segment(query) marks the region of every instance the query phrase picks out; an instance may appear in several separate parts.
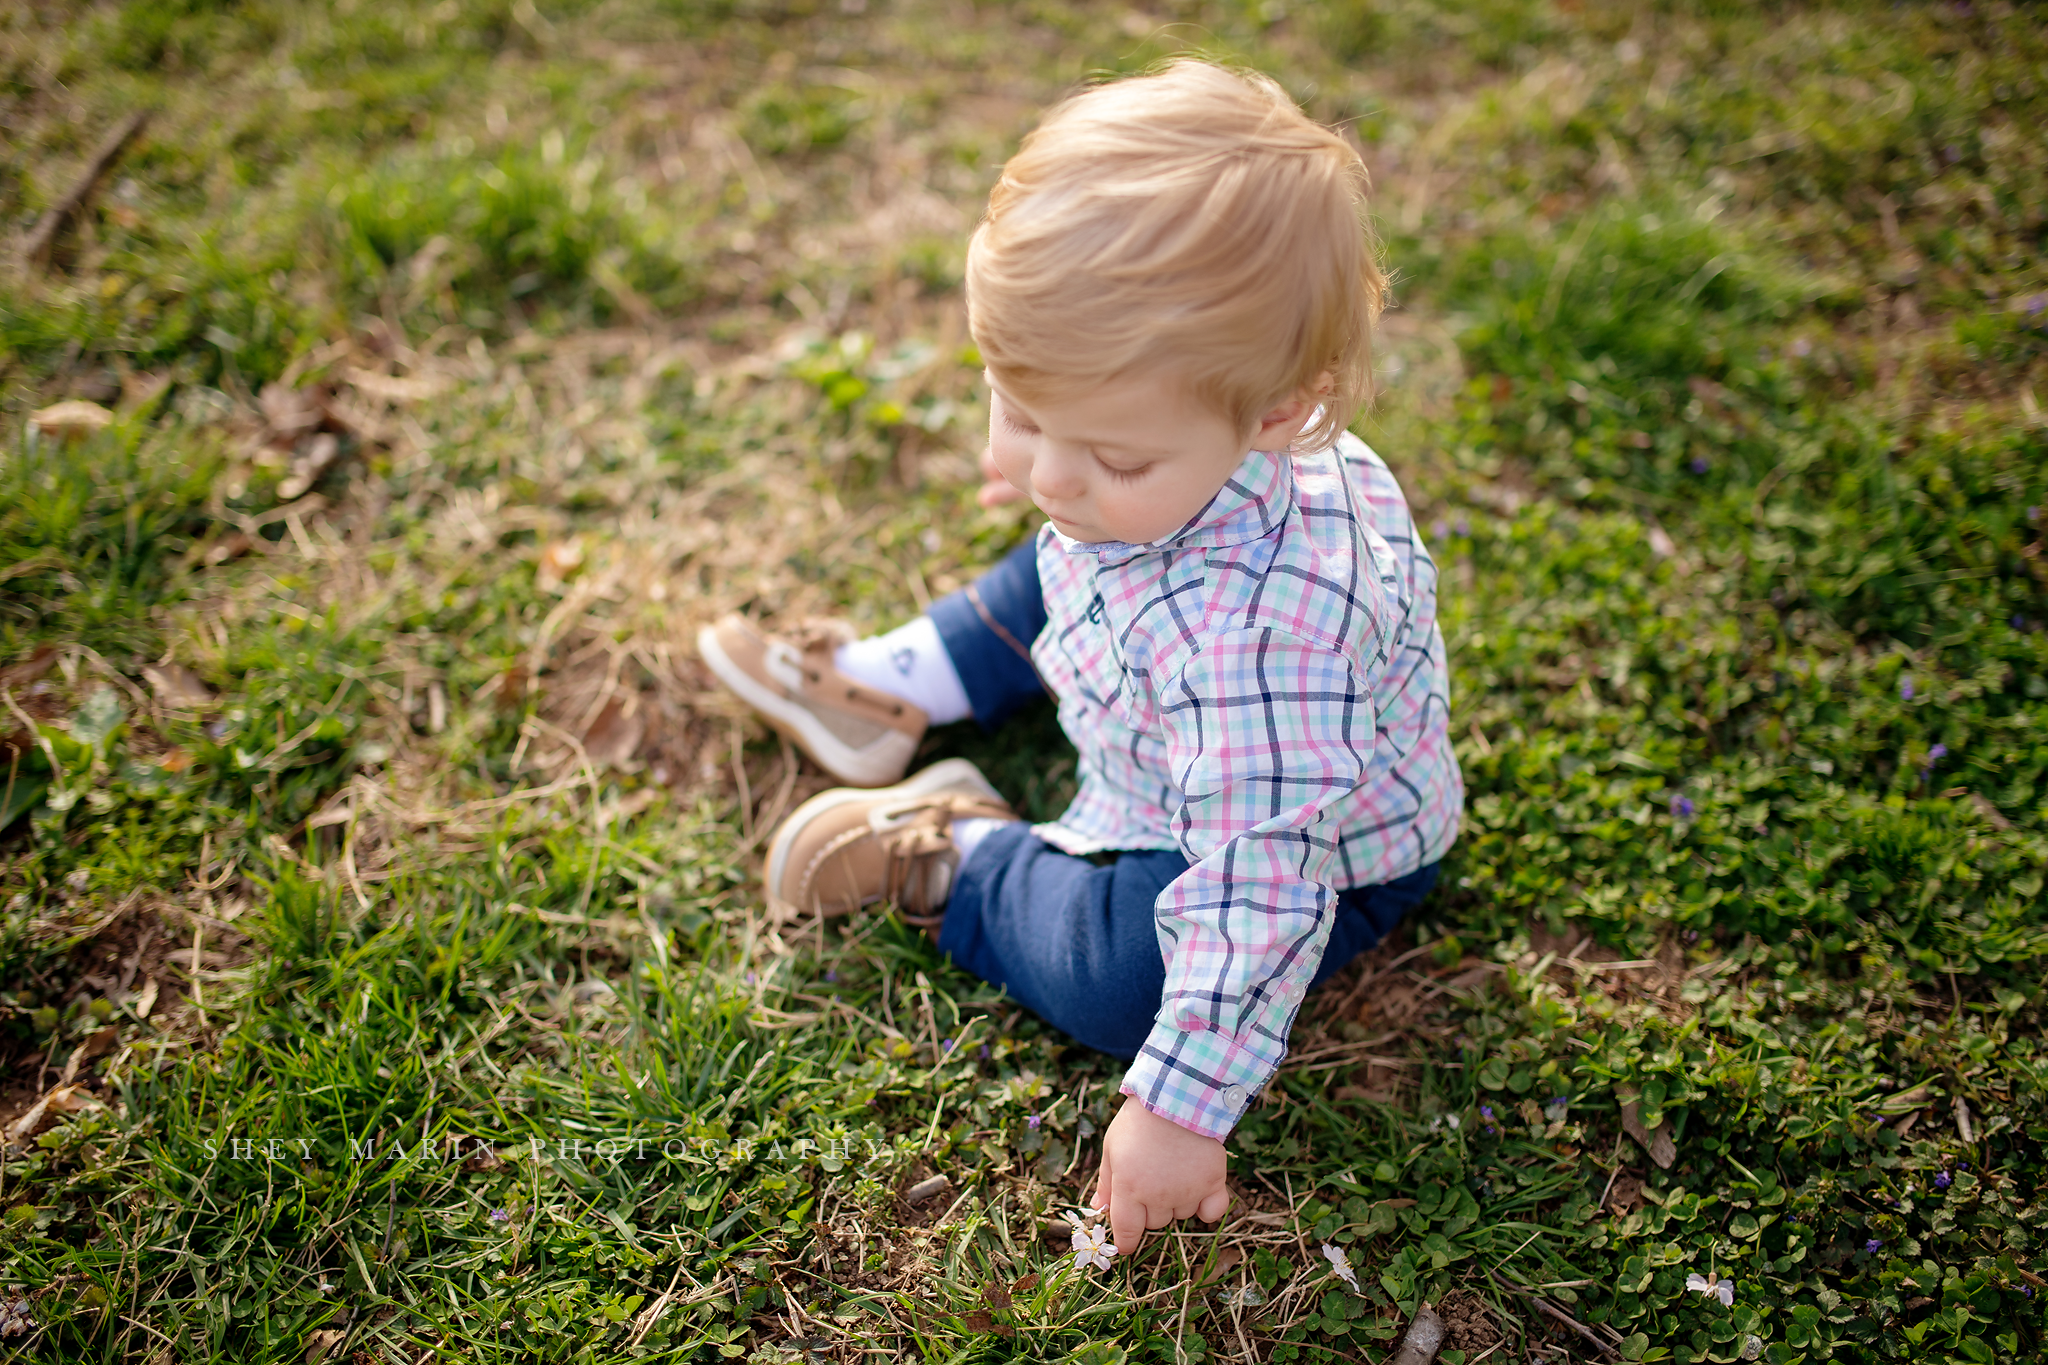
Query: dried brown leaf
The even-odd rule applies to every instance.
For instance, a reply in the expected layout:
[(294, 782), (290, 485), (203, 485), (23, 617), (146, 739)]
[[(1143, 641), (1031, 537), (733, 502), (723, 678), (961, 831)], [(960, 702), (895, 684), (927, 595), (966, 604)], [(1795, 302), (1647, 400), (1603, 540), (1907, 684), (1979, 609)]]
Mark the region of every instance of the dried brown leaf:
[(340, 1329), (319, 1329), (308, 1334), (304, 1351), (305, 1365), (320, 1365), (342, 1342), (346, 1332)]
[(586, 554), (580, 539), (572, 537), (567, 539), (549, 542), (540, 552), (536, 583), (543, 591), (556, 591), (581, 568)]
[(446, 388), (446, 381), (438, 376), (399, 377), (386, 375), (351, 366), (344, 372), (348, 383), (363, 396), (382, 403), (401, 404), (423, 401), (439, 395)]
[(311, 489), (339, 457), (341, 447), (338, 438), (332, 434), (323, 432), (312, 437), (293, 459), (292, 472), (278, 484), (277, 495), (281, 500), (288, 502), (298, 499)]
[(44, 645), (25, 659), (0, 669), (0, 688), (17, 689), (37, 680), (57, 661), (59, 650), (55, 645)]
[(515, 664), (479, 688), (474, 697), (476, 704), (489, 704), (502, 711), (517, 710), (529, 688), (530, 674), (524, 664)]
[(77, 442), (105, 428), (113, 419), (113, 414), (99, 404), (79, 399), (60, 402), (36, 411), (31, 416), (31, 422), (42, 435), (68, 442)]
[(1661, 1169), (1670, 1169), (1676, 1160), (1677, 1151), (1671, 1122), (1666, 1118), (1653, 1133), (1644, 1127), (1639, 1116), (1639, 1101), (1631, 1098), (1621, 1106), (1621, 1120), (1624, 1131), (1640, 1145)]
[[(60, 1080), (60, 1087), (69, 1085), (76, 1080), (83, 1065), (114, 1050), (118, 1038), (117, 1031), (112, 1028), (101, 1028), (90, 1035), (74, 1049), (63, 1070)], [(74, 1112), (67, 1109), (63, 1112)]]
[(42, 1131), (54, 1116), (75, 1114), (92, 1107), (105, 1107), (80, 1085), (71, 1084), (58, 1087), (39, 1097), (35, 1104), (5, 1129), (5, 1137), (10, 1142), (22, 1142)]
[(258, 397), (258, 405), (272, 438), (288, 444), (300, 436), (317, 428), (324, 418), (325, 396), (316, 390), (295, 388), (282, 383), (273, 382), (264, 387)]
[(646, 733), (646, 723), (634, 696), (609, 700), (582, 737), (585, 749), (594, 763), (623, 770), (628, 769)]
[(143, 674), (160, 703), (175, 709), (202, 710), (214, 701), (214, 693), (195, 672), (175, 663), (144, 666)]

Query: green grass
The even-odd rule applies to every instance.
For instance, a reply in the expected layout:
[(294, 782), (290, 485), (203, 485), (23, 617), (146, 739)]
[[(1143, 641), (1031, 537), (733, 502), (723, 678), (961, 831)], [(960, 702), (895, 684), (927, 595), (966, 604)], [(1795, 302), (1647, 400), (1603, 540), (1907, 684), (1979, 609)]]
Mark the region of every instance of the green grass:
[[(74, 1106), (0, 1159), (0, 1286), (34, 1324), (4, 1342), (24, 1358), (72, 1361), (930, 1359), (1380, 1361), (1422, 1300), (1466, 1311), (1443, 1360), (2000, 1361), (2041, 1353), (2048, 837), (2048, 181), (2041, 34), (2020, 9), (1430, 0), (1244, 5), (1178, 0), (1137, 19), (1079, 6), (243, 2), (12, 11), (0, 21), (0, 215), (26, 228), (128, 109), (156, 114), (45, 268), (0, 279), (0, 764), (0, 1023), (10, 1123), (76, 1061)], [(1305, 1008), (1289, 1066), (1232, 1139), (1238, 1209), (1218, 1228), (1183, 1227), (1090, 1279), (1039, 1229), (1084, 1194), (1120, 1069), (1051, 1033), (885, 913), (824, 927), (767, 920), (752, 869), (771, 821), (823, 783), (711, 687), (687, 642), (721, 610), (892, 625), (994, 562), (1032, 523), (972, 505), (982, 394), (959, 314), (961, 241), (1031, 113), (1089, 70), (1128, 70), (1190, 45), (1260, 66), (1364, 141), (1398, 289), (1380, 407), (1359, 426), (1401, 476), (1440, 564), (1468, 813), (1439, 890), (1374, 965), (1419, 948), (1358, 995), (1350, 972)], [(924, 756), (970, 755), (1034, 818), (1057, 814), (1074, 785), (1072, 752), (1044, 707), (993, 734), (936, 732)], [(265, 433), (257, 395), (279, 380), (331, 403), (335, 458), (287, 514), (279, 495), (316, 437)], [(75, 395), (117, 408), (112, 425), (76, 447), (24, 435), (31, 410)], [(1674, 1148), (1664, 1168), (1626, 1130), (1627, 1107)], [(1734, 1280), (1732, 1309), (1685, 1286), (1706, 1273)], [(1331, 1274), (1322, 1242), (1348, 1253), (1360, 1290)], [(901, 1192), (935, 1172), (949, 1189), (915, 1206)]]

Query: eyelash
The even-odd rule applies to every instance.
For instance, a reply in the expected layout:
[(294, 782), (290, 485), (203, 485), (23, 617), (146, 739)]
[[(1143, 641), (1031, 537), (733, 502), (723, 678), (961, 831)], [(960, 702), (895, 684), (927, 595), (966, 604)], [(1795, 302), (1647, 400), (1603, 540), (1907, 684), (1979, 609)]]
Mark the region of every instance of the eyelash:
[[(1126, 470), (1106, 465), (1102, 466), (1111, 478), (1119, 482), (1133, 482), (1142, 477), (1150, 468), (1149, 464)], [(1038, 428), (1022, 425), (1005, 410), (1002, 415), (1002, 420), (1007, 430), (1020, 435), (1038, 435)]]

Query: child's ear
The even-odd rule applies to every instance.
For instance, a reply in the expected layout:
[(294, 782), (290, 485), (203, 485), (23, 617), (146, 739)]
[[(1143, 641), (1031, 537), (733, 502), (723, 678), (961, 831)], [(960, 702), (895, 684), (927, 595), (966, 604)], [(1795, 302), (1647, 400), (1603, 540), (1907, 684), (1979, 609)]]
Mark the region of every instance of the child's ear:
[(1334, 375), (1325, 371), (1318, 379), (1315, 388), (1300, 390), (1292, 397), (1277, 405), (1261, 417), (1253, 437), (1252, 448), (1262, 450), (1277, 450), (1286, 448), (1306, 426), (1323, 399), (1334, 389)]

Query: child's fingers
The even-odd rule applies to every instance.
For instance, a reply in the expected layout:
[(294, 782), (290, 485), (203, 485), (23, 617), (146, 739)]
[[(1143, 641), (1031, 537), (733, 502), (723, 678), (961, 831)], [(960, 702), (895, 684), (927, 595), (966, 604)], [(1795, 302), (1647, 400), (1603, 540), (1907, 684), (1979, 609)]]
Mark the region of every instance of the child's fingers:
[(1110, 1223), (1111, 1239), (1121, 1251), (1126, 1249), (1121, 1238), (1117, 1218), (1120, 1212), (1119, 1202), (1114, 1199), (1115, 1168), (1109, 1144), (1105, 1143), (1102, 1157), (1097, 1173), (1091, 1207)]
[(1134, 1253), (1146, 1227), (1148, 1218), (1148, 1207), (1127, 1189), (1117, 1191), (1115, 1173), (1105, 1143), (1105, 1153), (1097, 1186), (1096, 1203), (1109, 1222), (1112, 1242), (1117, 1248), (1119, 1255), (1128, 1256)]
[(1219, 1189), (1214, 1191), (1201, 1201), (1196, 1216), (1205, 1223), (1214, 1223), (1219, 1221), (1227, 1210), (1230, 1200), (1228, 1189)]
[(1119, 1255), (1127, 1257), (1134, 1254), (1143, 1236), (1148, 1220), (1147, 1207), (1127, 1194), (1123, 1198), (1116, 1200), (1109, 1211), (1113, 1244), (1117, 1247)]

